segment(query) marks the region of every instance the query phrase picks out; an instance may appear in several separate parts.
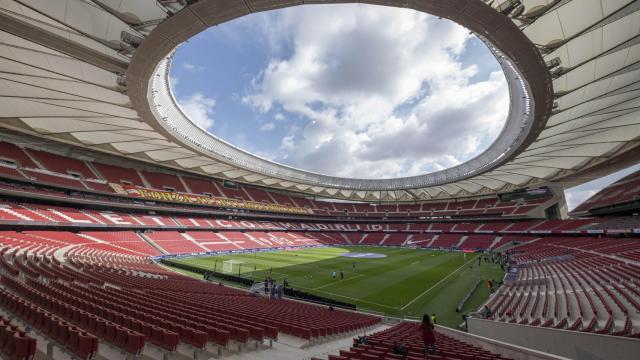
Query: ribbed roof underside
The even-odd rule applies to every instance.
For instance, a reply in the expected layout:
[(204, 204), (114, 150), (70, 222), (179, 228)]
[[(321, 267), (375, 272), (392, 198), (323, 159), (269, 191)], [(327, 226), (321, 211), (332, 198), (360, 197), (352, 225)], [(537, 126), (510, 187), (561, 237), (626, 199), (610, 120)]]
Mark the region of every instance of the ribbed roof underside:
[[(82, 147), (145, 161), (172, 168), (235, 181), (335, 198), (370, 201), (414, 201), (491, 194), (530, 186), (561, 182), (566, 178), (587, 180), (589, 168), (603, 165), (635, 147), (640, 133), (640, 2), (625, 0), (523, 0), (524, 11), (512, 20), (539, 49), (545, 60), (560, 59), (561, 65), (554, 69), (553, 87), (557, 104), (543, 131), (529, 147), (505, 164), (471, 178), (442, 185), (408, 190), (348, 190), (305, 184), (250, 171), (202, 154), (159, 131), (133, 109), (122, 77), (136, 48), (121, 40), (123, 31), (141, 41), (171, 13), (181, 10), (175, 2), (150, 0), (0, 0), (0, 126)], [(495, 1), (491, 6), (503, 9), (502, 1)]]

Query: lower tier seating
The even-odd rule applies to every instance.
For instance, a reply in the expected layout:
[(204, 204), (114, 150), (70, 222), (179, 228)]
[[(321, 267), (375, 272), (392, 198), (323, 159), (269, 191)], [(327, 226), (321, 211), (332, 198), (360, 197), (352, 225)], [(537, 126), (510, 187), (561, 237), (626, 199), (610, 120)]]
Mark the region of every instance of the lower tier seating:
[[(154, 351), (173, 352), (179, 348), (205, 349), (208, 345), (226, 347), (232, 343), (247, 344), (278, 338), (278, 334), (286, 334), (308, 340), (340, 334), (370, 327), (381, 321), (379, 317), (344, 311), (283, 299), (277, 300), (255, 297), (247, 292), (221, 285), (203, 282), (168, 270), (150, 261), (146, 255), (124, 252), (110, 244), (101, 249), (93, 247), (96, 243), (84, 236), (65, 232), (37, 232), (30, 234), (3, 232), (9, 238), (15, 237), (14, 242), (4, 242), (0, 255), (0, 307), (37, 331), (42, 336), (79, 359), (92, 359), (98, 351), (99, 341), (132, 356), (144, 355), (146, 347), (153, 347)], [(0, 347), (0, 351), (11, 354), (7, 359), (25, 359), (12, 355), (23, 351), (24, 334), (7, 335), (0, 331), (0, 339), (16, 338), (18, 345), (11, 347)], [(40, 239), (47, 244), (44, 251), (30, 243)], [(304, 237), (293, 236), (288, 241), (306, 241)], [(90, 236), (99, 236), (107, 241), (105, 234), (96, 233)], [(114, 232), (115, 240), (124, 238)], [(35, 348), (30, 341), (28, 349)]]
[(535, 240), (509, 249), (509, 257), (512, 265), (518, 269), (516, 279), (500, 289), (488, 304), (492, 312), (492, 318), (500, 321), (622, 336), (640, 337), (640, 264), (625, 257), (627, 251), (635, 251), (640, 244), (640, 239), (577, 238), (568, 237), (563, 238), (548, 237)]
[[(436, 331), (436, 346), (437, 350), (435, 354), (425, 354), (421, 331), (419, 330), (420, 324), (413, 322), (403, 322), (386, 330), (367, 336), (367, 344), (361, 344), (359, 339), (354, 339), (354, 345), (348, 350), (341, 350), (339, 355), (329, 355), (327, 360), (367, 360), (382, 359), (386, 360), (399, 359), (416, 360), (420, 359), (459, 360), (493, 360), (508, 359), (501, 356), (452, 338)], [(397, 344), (404, 344), (407, 351), (406, 358), (398, 354), (394, 354), (393, 349)], [(319, 360), (317, 357), (311, 360)]]
[[(17, 360), (29, 360), (33, 359), (36, 353), (36, 340), (30, 336), (18, 325), (14, 322), (0, 315), (0, 353), (4, 359)], [(2, 291), (0, 288), (0, 303), (2, 300)]]
[[(39, 309), (94, 337), (103, 338), (105, 329), (96, 327), (74, 314), (100, 317), (111, 327), (139, 340), (118, 340), (123, 350), (136, 353), (147, 343), (168, 350), (180, 344), (199, 347), (208, 342), (223, 346), (231, 341), (242, 343), (276, 338), (280, 332), (308, 340), (375, 325), (379, 318), (327, 309), (285, 300), (275, 301), (250, 297), (244, 292), (223, 286), (208, 284), (165, 270), (148, 258), (163, 251), (178, 253), (193, 248), (229, 250), (326, 244), (346, 244), (347, 238), (344, 233), (262, 231), (186, 231), (156, 231), (147, 235), (130, 231), (82, 232), (51, 231), (0, 231), (0, 265), (4, 289), (23, 300), (37, 313)], [(640, 327), (640, 265), (633, 257), (640, 246), (640, 239), (561, 236), (533, 237), (452, 234), (444, 239), (461, 247), (498, 246), (503, 240), (520, 244), (508, 250), (510, 262), (518, 271), (514, 281), (504, 286), (489, 304), (495, 320), (617, 335), (639, 337)], [(423, 234), (401, 235), (394, 233), (379, 237), (384, 244), (424, 247), (439, 247), (438, 240), (442, 235)], [(177, 238), (189, 246), (170, 249), (164, 246)], [(352, 242), (359, 237), (350, 232)]]

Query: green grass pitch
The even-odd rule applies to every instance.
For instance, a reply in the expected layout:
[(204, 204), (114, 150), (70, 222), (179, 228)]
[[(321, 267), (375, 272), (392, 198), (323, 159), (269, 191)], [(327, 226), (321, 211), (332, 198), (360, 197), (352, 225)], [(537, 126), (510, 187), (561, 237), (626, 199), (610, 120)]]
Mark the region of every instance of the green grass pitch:
[[(359, 310), (380, 312), (393, 316), (419, 317), (425, 313), (437, 313), (439, 324), (455, 327), (461, 322), (461, 313), (456, 313), (455, 308), (477, 279), (483, 279), (482, 283), (465, 307), (462, 312), (476, 310), (489, 296), (485, 281), (489, 278), (502, 279), (504, 273), (499, 266), (483, 262), (479, 267), (476, 254), (427, 250), (405, 249), (401, 248), (349, 246), (350, 247), (314, 248), (286, 251), (264, 252), (181, 259), (177, 261), (205, 269), (222, 271), (224, 260), (239, 260), (243, 262), (240, 270), (241, 276), (262, 281), (271, 271), (271, 276), (279, 282), (287, 278), (291, 287), (338, 300), (356, 304)], [(388, 257), (374, 259), (342, 257), (345, 252), (370, 252), (384, 254)], [(343, 280), (332, 278), (332, 271), (343, 271), (346, 276)]]

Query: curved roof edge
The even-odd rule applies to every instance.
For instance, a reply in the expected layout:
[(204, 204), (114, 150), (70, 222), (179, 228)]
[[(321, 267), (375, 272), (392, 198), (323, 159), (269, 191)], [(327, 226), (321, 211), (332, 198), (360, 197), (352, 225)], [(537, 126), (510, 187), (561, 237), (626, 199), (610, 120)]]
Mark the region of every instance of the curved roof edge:
[[(328, 176), (292, 168), (265, 160), (237, 148), (213, 136), (190, 121), (177, 106), (169, 88), (168, 77), (171, 55), (176, 46), (209, 27), (253, 12), (303, 4), (295, 2), (270, 1), (272, 6), (257, 9), (253, 7), (249, 9), (237, 4), (222, 4), (218, 1), (203, 0), (179, 12), (161, 24), (151, 33), (134, 54), (127, 75), (128, 92), (137, 111), (157, 130), (201, 155), (212, 158), (237, 170), (245, 176), (267, 177), (296, 186), (301, 190), (312, 187), (324, 190), (369, 192), (374, 191), (393, 191), (426, 188), (464, 180), (491, 170), (507, 162), (528, 146), (544, 127), (551, 110), (552, 96), (550, 77), (540, 54), (532, 43), (520, 32), (510, 19), (480, 1), (455, 0), (442, 5), (435, 5), (430, 2), (408, 4), (404, 1), (387, 0), (384, 5), (410, 8), (453, 20), (474, 32), (487, 44), (501, 65), (509, 85), (511, 101), (508, 120), (498, 138), (488, 149), (477, 157), (460, 165), (434, 173), (395, 179), (352, 179)], [(195, 16), (198, 20), (185, 29), (184, 24)], [(333, 4), (339, 1), (326, 1)]]

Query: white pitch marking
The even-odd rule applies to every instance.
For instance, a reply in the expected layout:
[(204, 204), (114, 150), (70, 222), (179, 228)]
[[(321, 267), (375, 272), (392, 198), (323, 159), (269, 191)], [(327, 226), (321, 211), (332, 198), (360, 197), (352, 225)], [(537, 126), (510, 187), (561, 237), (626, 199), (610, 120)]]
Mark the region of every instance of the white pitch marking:
[(312, 290), (316, 290), (331, 286), (340, 284), (348, 281), (351, 280), (364, 276), (365, 275), (360, 274), (356, 274), (354, 275), (349, 277), (349, 278), (334, 282), (329, 283), (312, 289)]
[(366, 303), (383, 307), (396, 310), (399, 308), (386, 305), (368, 301), (356, 298), (349, 297), (344, 295), (337, 294), (325, 291), (319, 290), (319, 292), (336, 296), (365, 303)]
[(450, 277), (466, 266), (469, 263), (474, 260), (476, 259), (474, 258), (473, 258), (462, 265), (453, 272), (448, 275), (432, 286), (416, 297), (411, 301), (399, 309), (403, 310), (409, 306), (413, 303), (418, 299), (426, 294), (443, 282)]

